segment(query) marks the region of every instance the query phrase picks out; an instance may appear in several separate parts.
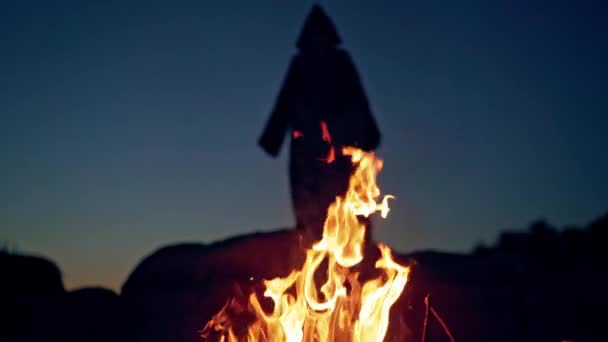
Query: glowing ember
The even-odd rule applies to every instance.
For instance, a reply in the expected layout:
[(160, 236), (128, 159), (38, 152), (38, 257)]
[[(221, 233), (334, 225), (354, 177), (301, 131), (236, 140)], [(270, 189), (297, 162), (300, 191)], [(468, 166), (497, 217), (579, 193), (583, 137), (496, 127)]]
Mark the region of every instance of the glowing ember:
[[(356, 217), (380, 212), (383, 218), (389, 213), (388, 200), (392, 196), (385, 196), (379, 201), (380, 192), (376, 184), (376, 177), (383, 164), (375, 155), (355, 148), (347, 147), (342, 150), (343, 155), (348, 156), (356, 167), (350, 179), (348, 190), (343, 197), (337, 197), (328, 209), (322, 239), (313, 244), (306, 252), (306, 258), (301, 270), (293, 270), (288, 276), (264, 281), (265, 289), (264, 295), (273, 302), (272, 311), (268, 313), (263, 309), (259, 298), (253, 292), (249, 297), (248, 308), (242, 308), (232, 299), (207, 324), (203, 331), (203, 338), (209, 338), (211, 331), (220, 335), (220, 341), (362, 341), (382, 341), (388, 329), (390, 308), (400, 296), (408, 280), (409, 268), (394, 262), (389, 247), (379, 244), (381, 255), (374, 265), (381, 275), (366, 281), (359, 280), (359, 272), (352, 269), (363, 260), (363, 251), (366, 226)], [(237, 334), (229, 311), (240, 313), (247, 311), (254, 313), (255, 321), (248, 325), (246, 332)], [(323, 136), (330, 140), (326, 125), (322, 124)], [(322, 285), (318, 285), (319, 275), (324, 276)]]
[(325, 121), (321, 121), (320, 126), (321, 124), (322, 136), (322, 140), (328, 143), (331, 143), (331, 138), (327, 124)]
[(325, 121), (320, 122), (322, 134), (322, 140), (331, 146), (330, 147), (328, 154), (326, 158), (321, 158), (321, 162), (322, 161), (328, 164), (332, 163), (335, 159), (335, 147), (330, 143), (332, 143), (331, 138), (328, 127)]

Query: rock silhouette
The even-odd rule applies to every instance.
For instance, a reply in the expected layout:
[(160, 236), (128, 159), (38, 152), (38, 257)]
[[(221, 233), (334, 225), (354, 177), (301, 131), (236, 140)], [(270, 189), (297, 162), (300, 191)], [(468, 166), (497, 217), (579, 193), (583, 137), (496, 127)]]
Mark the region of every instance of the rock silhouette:
[(26, 333), (31, 334), (31, 324), (40, 318), (39, 329), (51, 329), (55, 317), (51, 313), (50, 308), (60, 302), (65, 293), (61, 272), (55, 264), (47, 259), (40, 257), (21, 255), (0, 251), (0, 271), (2, 275), (0, 282), (0, 317), (3, 327), (0, 331), (0, 341), (19, 341)]
[[(249, 234), (210, 244), (181, 244), (162, 248), (143, 259), (127, 279), (119, 296), (106, 289), (90, 288), (68, 292), (63, 289), (59, 268), (46, 259), (0, 252), (0, 264), (2, 272), (0, 311), (4, 327), (0, 332), (0, 340), (9, 342), (50, 341), (107, 341), (186, 342), (199, 340), (198, 332), (209, 318), (232, 296), (242, 296), (254, 291), (261, 291), (261, 280), (283, 275), (302, 264), (303, 231), (291, 229), (281, 229), (271, 232)], [(576, 227), (556, 228), (543, 221), (534, 222), (527, 231), (504, 232), (493, 246), (480, 246), (468, 254), (454, 254), (431, 251), (394, 255), (402, 263), (413, 263), (413, 273), (404, 293), (392, 311), (387, 341), (411, 340), (419, 342), (424, 314), (424, 297), (430, 292), (433, 305), (446, 322), (457, 341), (604, 341), (602, 305), (607, 302), (605, 268), (602, 262), (608, 255), (605, 246), (608, 242), (608, 215), (604, 215), (583, 228)], [(440, 326), (431, 319), (429, 335), (431, 341), (448, 341)], [(365, 252), (372, 261), (376, 252), (371, 243)]]
[(66, 291), (63, 284), (61, 272), (57, 265), (47, 259), (40, 257), (16, 254), (0, 251), (0, 269), (2, 273), (0, 284), (0, 320), (2, 324), (0, 331), (0, 341), (17, 342), (42, 341), (57, 342), (86, 341), (96, 341), (101, 342), (120, 341), (119, 317), (121, 310), (118, 296), (113, 291), (101, 288), (84, 288), (73, 291)]
[(123, 336), (124, 324), (128, 322), (121, 317), (122, 308), (119, 296), (114, 292), (108, 289), (102, 288), (81, 288), (67, 293), (62, 305), (65, 305), (64, 314), (62, 319), (64, 328), (59, 331), (57, 341), (93, 341), (97, 342), (124, 341)]
[(138, 318), (128, 328), (128, 341), (196, 341), (200, 339), (197, 333), (211, 316), (220, 309), (228, 298), (234, 294), (237, 288), (248, 294), (253, 285), (258, 285), (259, 279), (273, 277), (277, 274), (286, 274), (296, 265), (302, 250), (299, 245), (300, 238), (295, 230), (285, 229), (267, 233), (255, 233), (208, 245), (187, 244), (171, 246), (160, 249), (144, 259), (131, 274), (122, 289), (122, 297), (129, 316)]
[[(600, 304), (607, 299), (605, 273), (599, 261), (607, 256), (603, 247), (608, 241), (608, 216), (604, 216), (584, 228), (570, 228), (558, 230), (545, 223), (533, 223), (527, 232), (505, 232), (493, 247), (480, 247), (468, 254), (459, 254), (428, 251), (394, 255), (402, 263), (413, 263), (413, 272), (408, 286), (392, 312), (390, 327), (401, 327), (400, 331), (390, 330), (386, 341), (412, 340), (420, 341), (422, 324), (424, 317), (424, 297), (430, 293), (434, 307), (446, 322), (457, 341), (552, 341), (570, 339), (578, 341), (602, 341)], [(135, 270), (123, 289), (123, 298), (139, 298), (133, 306), (138, 313), (160, 304), (155, 323), (142, 324), (142, 329), (153, 324), (157, 330), (170, 331), (162, 337), (148, 335), (146, 339), (156, 341), (178, 340), (183, 341), (195, 341), (197, 337), (192, 331), (200, 328), (229, 298), (260, 290), (260, 280), (286, 275), (292, 269), (301, 266), (303, 249), (302, 231), (285, 229), (272, 232), (246, 235), (213, 244), (197, 247), (196, 253), (192, 245), (174, 246), (159, 251), (146, 258)], [(429, 335), (431, 341), (449, 341), (436, 321), (431, 320)], [(179, 283), (152, 294), (147, 294), (166, 279), (182, 279)], [(376, 253), (374, 245), (369, 244), (365, 252), (370, 262), (362, 267), (373, 267)], [(180, 315), (165, 309), (164, 302), (171, 303), (181, 310)], [(171, 264), (185, 255), (188, 261)], [(175, 340), (177, 332), (187, 331)], [(195, 317), (200, 321), (188, 321), (188, 317)]]

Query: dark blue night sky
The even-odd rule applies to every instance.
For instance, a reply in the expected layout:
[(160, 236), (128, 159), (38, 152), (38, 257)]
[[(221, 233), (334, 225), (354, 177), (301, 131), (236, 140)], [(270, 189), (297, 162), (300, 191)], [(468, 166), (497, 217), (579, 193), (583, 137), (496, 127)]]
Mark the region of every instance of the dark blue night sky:
[[(0, 241), (24, 251), (47, 256), (60, 263), (68, 287), (99, 284), (117, 288), (140, 258), (164, 244), (182, 241), (212, 241), (256, 230), (268, 230), (292, 224), (285, 151), (274, 161), (255, 144), (273, 104), (295, 46), (295, 40), (312, 1), (197, 1), (3, 1), (0, 5)], [(334, 21), (359, 70), (384, 138), (378, 154), (386, 161), (380, 181), (382, 191), (396, 195), (388, 220), (379, 223), (376, 236), (401, 251), (430, 248), (466, 252), (478, 241), (492, 242), (503, 228), (523, 228), (532, 220), (543, 216), (556, 225), (584, 224), (608, 210), (608, 98), (606, 94), (608, 74), (608, 13), (599, 1), (349, 1), (321, 2)]]

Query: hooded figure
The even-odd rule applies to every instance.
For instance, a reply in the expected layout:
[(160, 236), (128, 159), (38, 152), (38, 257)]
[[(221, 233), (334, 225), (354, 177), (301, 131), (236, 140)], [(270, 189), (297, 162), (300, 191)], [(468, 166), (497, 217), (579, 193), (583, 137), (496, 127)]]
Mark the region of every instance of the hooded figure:
[[(312, 233), (314, 238), (320, 237), (328, 206), (347, 189), (352, 168), (349, 158), (341, 156), (341, 147), (346, 146), (355, 146), (367, 151), (376, 149), (380, 141), (380, 134), (355, 67), (348, 53), (339, 48), (341, 41), (330, 19), (319, 6), (315, 5), (306, 20), (297, 42), (298, 53), (293, 58), (272, 113), (259, 140), (260, 146), (273, 157), (277, 156), (287, 132), (291, 138), (289, 170), (291, 193), (297, 227)], [(335, 153), (330, 156), (332, 145)]]

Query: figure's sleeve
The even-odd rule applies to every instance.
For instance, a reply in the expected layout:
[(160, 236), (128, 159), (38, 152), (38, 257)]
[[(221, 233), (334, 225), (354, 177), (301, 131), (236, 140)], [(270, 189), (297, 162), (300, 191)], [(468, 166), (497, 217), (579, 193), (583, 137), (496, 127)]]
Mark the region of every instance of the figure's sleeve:
[(289, 108), (293, 93), (292, 89), (294, 88), (293, 84), (295, 81), (295, 70), (296, 58), (291, 63), (285, 79), (270, 117), (267, 122), (262, 134), (258, 140), (258, 144), (269, 154), (274, 157), (278, 155), (280, 150), (287, 130), (289, 126)]
[(352, 123), (355, 133), (358, 146), (364, 150), (369, 151), (377, 149), (380, 143), (381, 135), (378, 126), (371, 110), (369, 102), (358, 73), (354, 64), (347, 52), (342, 51), (342, 63), (338, 63), (343, 66), (343, 72), (345, 91), (344, 95), (349, 108), (349, 115), (352, 115)]

